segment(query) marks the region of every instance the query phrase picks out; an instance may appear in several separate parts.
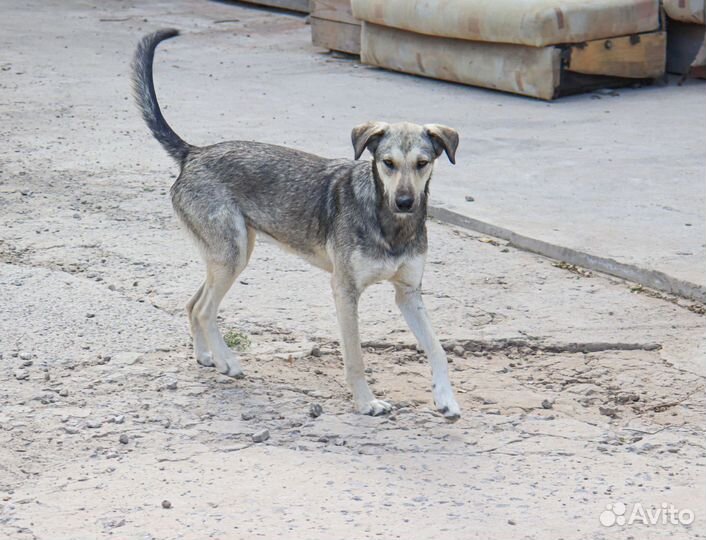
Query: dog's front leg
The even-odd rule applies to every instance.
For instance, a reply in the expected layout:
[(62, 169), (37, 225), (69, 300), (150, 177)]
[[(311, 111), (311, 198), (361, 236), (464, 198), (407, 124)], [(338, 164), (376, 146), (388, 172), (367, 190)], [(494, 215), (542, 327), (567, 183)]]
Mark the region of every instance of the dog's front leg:
[(421, 276), (418, 281), (413, 279), (411, 283), (408, 279), (393, 282), (396, 292), (396, 302), (408, 325), (420, 344), (431, 364), (433, 396), (437, 408), (447, 419), (455, 421), (460, 417), (460, 409), (455, 399), (448, 375), (448, 366), (446, 354), (433, 330), (421, 296)]
[(364, 368), (358, 325), (358, 301), (360, 294), (355, 285), (335, 274), (332, 280), (333, 292), (341, 335), (345, 375), (346, 380), (352, 392), (354, 401), (357, 409), (360, 413), (375, 416), (387, 413), (392, 409), (391, 405), (384, 401), (375, 399), (365, 379)]

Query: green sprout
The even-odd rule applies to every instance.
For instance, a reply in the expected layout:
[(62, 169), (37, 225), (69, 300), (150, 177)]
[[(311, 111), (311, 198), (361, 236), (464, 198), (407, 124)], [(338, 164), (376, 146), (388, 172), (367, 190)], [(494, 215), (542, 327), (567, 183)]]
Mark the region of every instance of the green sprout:
[(240, 351), (245, 351), (250, 347), (251, 343), (250, 339), (247, 334), (236, 330), (231, 330), (226, 332), (224, 336), (224, 340), (228, 347)]

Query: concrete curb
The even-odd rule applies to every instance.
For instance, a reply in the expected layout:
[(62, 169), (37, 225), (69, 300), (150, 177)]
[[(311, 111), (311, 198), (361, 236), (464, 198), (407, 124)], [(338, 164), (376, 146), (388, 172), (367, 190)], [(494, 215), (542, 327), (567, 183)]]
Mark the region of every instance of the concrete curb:
[(522, 235), (505, 228), (481, 221), (444, 208), (429, 206), (429, 216), (443, 222), (506, 240), (515, 247), (551, 258), (607, 274), (640, 284), (647, 287), (693, 300), (706, 303), (706, 287), (673, 277), (659, 271), (646, 269), (633, 265), (622, 263), (613, 259), (597, 256)]

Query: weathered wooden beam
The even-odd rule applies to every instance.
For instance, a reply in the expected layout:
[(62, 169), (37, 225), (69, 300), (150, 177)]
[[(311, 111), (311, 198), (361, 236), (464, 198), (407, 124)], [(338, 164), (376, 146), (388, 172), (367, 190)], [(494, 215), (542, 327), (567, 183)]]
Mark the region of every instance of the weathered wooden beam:
[(361, 22), (352, 16), (350, 0), (311, 0), (311, 15), (310, 20), (312, 32), (312, 43), (317, 46), (337, 51), (345, 52), (351, 54), (360, 54), (361, 42)]
[(666, 65), (666, 32), (652, 32), (591, 41), (573, 45), (569, 45), (569, 57), (566, 69), (573, 72), (590, 75), (597, 75), (639, 79), (660, 77), (665, 73)]
[(316, 18), (312, 16), (310, 19), (312, 34), (312, 43), (317, 46), (331, 50), (343, 52), (350, 54), (359, 55), (361, 46), (361, 26), (347, 23)]

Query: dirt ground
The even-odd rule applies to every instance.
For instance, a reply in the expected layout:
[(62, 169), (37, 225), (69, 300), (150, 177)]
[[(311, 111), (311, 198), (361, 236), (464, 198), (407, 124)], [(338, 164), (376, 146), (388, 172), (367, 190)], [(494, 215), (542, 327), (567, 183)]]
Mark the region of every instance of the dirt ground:
[[(464, 416), (448, 424), (432, 408), (429, 368), (396, 310), (390, 285), (376, 285), (367, 292), (361, 305), (361, 329), (370, 384), (376, 394), (395, 404), (394, 412), (383, 418), (354, 415), (345, 385), (328, 276), (270, 244), (258, 241), (252, 260), (221, 307), (220, 327), (241, 339), (246, 379), (232, 380), (195, 364), (183, 307), (202, 279), (202, 265), (172, 215), (167, 193), (175, 169), (147, 134), (129, 100), (124, 72), (134, 42), (145, 30), (176, 23), (211, 31), (186, 9), (161, 16), (165, 3), (146, 8), (126, 7), (130, 18), (141, 12), (147, 21), (112, 24), (116, 11), (77, 2), (66, 7), (57, 36), (20, 35), (17, 29), (0, 37), (8, 59), (0, 61), (0, 232), (0, 537), (13, 539), (394, 538), (407, 539), (706, 538), (705, 355), (703, 306), (657, 295), (625, 283), (523, 252), (496, 240), (432, 222), (424, 295), (433, 321), (449, 355), (451, 376)], [(603, 526), (599, 520), (608, 503), (660, 508), (664, 504), (694, 512), (694, 522)], [(271, 15), (239, 8), (239, 17), (255, 33)], [(50, 27), (56, 3), (35, 5), (41, 23)], [(22, 10), (7, 9), (8, 22), (22, 24)], [(256, 443), (252, 436), (266, 428), (270, 438)], [(94, 61), (84, 54), (100, 42)], [(208, 4), (219, 14), (235, 8)], [(68, 59), (63, 44), (80, 50)], [(200, 77), (196, 69), (179, 76)]]

